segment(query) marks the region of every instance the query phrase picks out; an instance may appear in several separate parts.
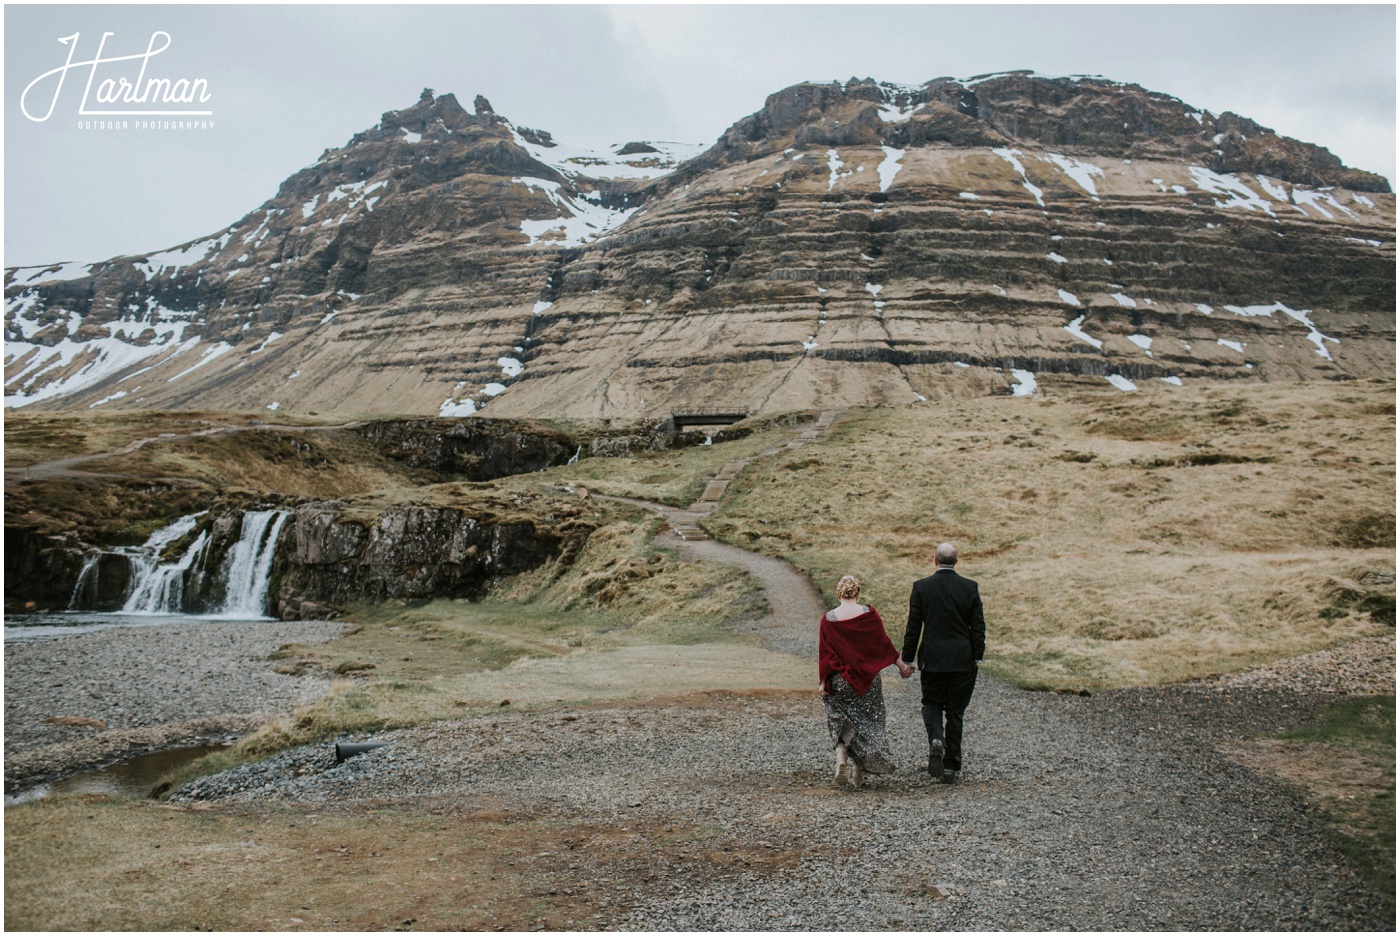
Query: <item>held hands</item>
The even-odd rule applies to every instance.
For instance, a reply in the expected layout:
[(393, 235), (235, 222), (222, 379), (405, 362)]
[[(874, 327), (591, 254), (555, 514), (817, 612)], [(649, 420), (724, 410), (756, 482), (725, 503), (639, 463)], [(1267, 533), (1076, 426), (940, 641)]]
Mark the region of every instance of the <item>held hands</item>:
[(900, 660), (896, 664), (901, 678), (910, 678), (915, 671), (915, 667)]

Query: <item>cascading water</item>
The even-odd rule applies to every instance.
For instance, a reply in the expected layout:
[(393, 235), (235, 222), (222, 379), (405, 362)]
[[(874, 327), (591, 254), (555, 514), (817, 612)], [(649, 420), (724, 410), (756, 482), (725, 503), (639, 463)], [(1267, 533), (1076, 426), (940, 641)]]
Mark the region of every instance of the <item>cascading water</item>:
[(96, 587), (102, 559), (123, 556), (130, 585), (119, 613), (134, 615), (194, 615), (236, 619), (264, 618), (268, 612), (268, 589), (277, 540), (290, 511), (279, 510), (247, 511), (242, 515), (238, 535), (215, 575), (207, 568), (214, 541), (209, 530), (202, 530), (174, 561), (161, 562), (161, 552), (194, 531), (202, 514), (186, 516), (155, 532), (141, 547), (115, 549), (88, 558), (76, 582), (69, 607), (81, 610)]
[(226, 584), (226, 597), (224, 605), (217, 613), (221, 617), (254, 618), (267, 616), (267, 591), (276, 544), (282, 526), (289, 515), (289, 511), (269, 510), (265, 511), (250, 511), (243, 514), (240, 538), (230, 551), (224, 563), (224, 580)]
[(109, 610), (128, 609), (131, 601), (143, 584), (147, 586), (138, 609), (153, 602), (153, 592), (166, 591), (146, 582), (147, 578), (160, 567), (160, 555), (167, 546), (185, 536), (194, 529), (203, 512), (182, 517), (152, 534), (143, 545), (135, 547), (119, 547), (94, 553), (86, 558), (70, 596), (69, 609), (79, 610), (107, 604)]
[(89, 587), (95, 586), (100, 562), (103, 554), (99, 552), (94, 554), (86, 559), (77, 579), (70, 597), (69, 608), (76, 608), (81, 604), (83, 596)]
[(201, 557), (208, 545), (208, 532), (202, 532), (176, 563), (162, 565), (144, 556), (131, 556), (135, 571), (135, 586), (121, 613), (140, 614), (179, 614), (183, 609), (185, 575), (197, 559)]
[(575, 454), (568, 460), (567, 464), (576, 464), (580, 460), (582, 449), (581, 444), (577, 450)]
[(185, 573), (208, 545), (208, 534), (202, 532), (176, 563), (164, 565), (160, 564), (160, 554), (167, 545), (178, 540), (193, 530), (201, 513), (180, 518), (152, 534), (139, 550), (125, 552), (132, 569), (133, 588), (120, 612), (134, 614), (175, 614), (182, 610)]

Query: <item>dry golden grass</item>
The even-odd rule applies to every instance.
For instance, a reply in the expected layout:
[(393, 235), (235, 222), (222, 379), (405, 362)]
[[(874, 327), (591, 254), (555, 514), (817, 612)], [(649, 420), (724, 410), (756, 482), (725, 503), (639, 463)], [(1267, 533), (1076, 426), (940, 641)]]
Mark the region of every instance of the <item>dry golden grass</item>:
[(823, 440), (751, 466), (730, 489), (735, 494), (704, 525), (721, 539), (790, 559), (829, 591), (841, 573), (855, 572), (899, 639), (910, 582), (931, 571), (934, 546), (947, 539), (961, 550), (960, 571), (980, 582), (989, 620), (988, 670), (1030, 687), (1088, 688), (1178, 681), (1306, 652), (1392, 627), (1337, 599), (1337, 579), (1379, 581), (1373, 604), (1394, 596), (1395, 452), (1393, 381), (1342, 384), (1270, 385), (1044, 399), (990, 398), (851, 413)]
[[(935, 544), (950, 539), (962, 549), (960, 569), (981, 582), (990, 624), (987, 669), (1029, 687), (1096, 687), (1171, 682), (1307, 652), (1356, 636), (1392, 632), (1379, 618), (1394, 607), (1394, 383), (1369, 382), (1206, 389), (1042, 399), (980, 399), (852, 413), (818, 442), (756, 462), (733, 484), (725, 504), (705, 525), (726, 540), (790, 559), (829, 592), (840, 573), (856, 572), (898, 639), (910, 581), (928, 572)], [(562, 858), (579, 838), (620, 833), (497, 813), (491, 803), (449, 821), (429, 810), (293, 814), (276, 806), (179, 812), (158, 805), (75, 796), (6, 811), (6, 927), (12, 929), (386, 929), (405, 924), (438, 929), (608, 926), (614, 912), (558, 885), (575, 879)], [(621, 699), (647, 700), (699, 688), (808, 690), (811, 670), (724, 627), (726, 619), (762, 610), (755, 581), (734, 569), (686, 561), (653, 545), (655, 517), (593, 502), (599, 527), (571, 566), (554, 563), (509, 581), (490, 601), (382, 605), (355, 609), (359, 630), (327, 645), (283, 647), (276, 665), (345, 672), (330, 694), (195, 767), (200, 773), (334, 734), (413, 724), (500, 709), (535, 711)], [(724, 462), (756, 454), (792, 430), (777, 427), (732, 443), (623, 459), (597, 459), (485, 485), (422, 486), (326, 433), (342, 462), (330, 470), (257, 448), (264, 465), (252, 465), (247, 447), (172, 445), (143, 464), (217, 483), (319, 496), (333, 488), (367, 517), (394, 503), (497, 503), (530, 512), (529, 495), (548, 507), (564, 483), (675, 504), (687, 504)], [(688, 831), (664, 828), (648, 843), (617, 840), (608, 877), (641, 885), (649, 860), (668, 860)], [(96, 434), (59, 442), (32, 434), (23, 441), (25, 458), (69, 454)], [(138, 437), (150, 427), (116, 421), (107, 439)]]
[(31, 804), (5, 812), (5, 927), (12, 931), (390, 931), (398, 929), (453, 931), (608, 928), (623, 910), (606, 906), (611, 887), (581, 888), (575, 848), (589, 844), (595, 872), (642, 886), (649, 861), (674, 861), (684, 847), (675, 840), (691, 829), (649, 828), (637, 849), (638, 833), (582, 823), (542, 820), (482, 799), (455, 815), (432, 809), (308, 812), (265, 805), (254, 809), (184, 810), (156, 804), (85, 796)]
[(553, 468), (539, 475), (502, 479), (498, 482), (505, 487), (536, 483), (542, 477), (556, 483), (571, 483), (607, 495), (631, 497), (681, 507), (690, 506), (703, 491), (706, 481), (730, 461), (754, 457), (773, 444), (792, 438), (796, 430), (785, 419), (775, 424), (759, 423), (753, 435), (712, 445), (701, 445), (663, 452), (641, 452), (629, 458), (584, 458), (575, 464)]
[[(218, 427), (245, 427), (258, 422), (272, 422), (267, 413), (202, 412), (198, 411), (40, 412), (13, 411), (5, 414), (5, 461), (9, 467), (21, 467), (52, 459), (116, 451), (137, 440), (169, 434), (182, 435)], [(302, 426), (339, 424), (345, 418), (279, 414), (275, 420), (279, 424)]]

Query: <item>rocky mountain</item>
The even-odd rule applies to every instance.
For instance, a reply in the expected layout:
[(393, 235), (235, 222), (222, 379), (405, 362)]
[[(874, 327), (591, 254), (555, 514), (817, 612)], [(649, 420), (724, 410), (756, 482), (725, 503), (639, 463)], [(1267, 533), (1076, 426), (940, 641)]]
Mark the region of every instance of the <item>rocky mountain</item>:
[(1172, 97), (1096, 77), (1050, 78), (1021, 72), (906, 87), (866, 80), (789, 87), (706, 148), (636, 141), (599, 152), (571, 148), (499, 116), (481, 96), (469, 113), (452, 95), (424, 95), (286, 180), (272, 200), (206, 239), (147, 255), (6, 271), (6, 405), (40, 408), (192, 408), (406, 414), (640, 418), (696, 408), (772, 412), (907, 402), (949, 394), (1050, 393), (1069, 386), (1167, 391), (1194, 381), (1345, 379), (1395, 374), (1395, 201), (1385, 178), (1345, 167), (1325, 149), (1278, 135), (1242, 116), (1199, 111)]

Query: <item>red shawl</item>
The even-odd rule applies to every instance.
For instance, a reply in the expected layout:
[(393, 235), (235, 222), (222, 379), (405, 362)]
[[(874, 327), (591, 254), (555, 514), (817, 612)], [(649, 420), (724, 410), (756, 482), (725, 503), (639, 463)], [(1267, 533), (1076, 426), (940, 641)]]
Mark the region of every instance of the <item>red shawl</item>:
[(839, 673), (852, 687), (859, 696), (865, 694), (881, 670), (897, 661), (899, 654), (886, 633), (881, 617), (872, 606), (865, 613), (843, 621), (832, 621), (825, 615), (821, 618), (819, 632), (819, 677), (822, 685), (830, 689), (829, 677)]

